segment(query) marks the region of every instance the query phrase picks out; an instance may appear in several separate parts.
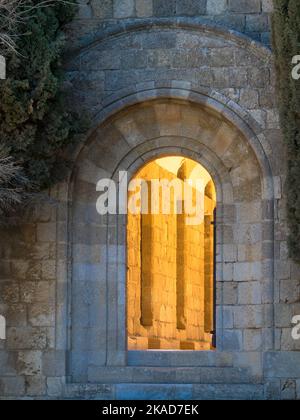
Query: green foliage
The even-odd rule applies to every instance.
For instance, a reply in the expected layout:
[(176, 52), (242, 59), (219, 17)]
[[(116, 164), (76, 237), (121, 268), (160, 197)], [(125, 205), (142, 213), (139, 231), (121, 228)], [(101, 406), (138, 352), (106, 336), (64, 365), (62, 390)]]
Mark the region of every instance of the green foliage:
[(277, 84), (281, 122), (287, 150), (288, 166), (287, 192), (288, 202), (288, 216), (290, 232), (290, 238), (289, 242), (291, 257), (300, 262), (300, 80), (297, 81), (292, 78), (292, 58), (296, 55), (300, 55), (300, 4), (299, 0), (274, 0), (275, 11), (273, 19), (273, 43), (275, 52), (277, 72)]
[(10, 156), (8, 156), (7, 152), (4, 148), (0, 146), (0, 215), (1, 219), (9, 214), (14, 211), (17, 206), (25, 199), (29, 198), (25, 191), (29, 186), (28, 180), (23, 174), (22, 168), (19, 167)]
[(63, 25), (72, 19), (76, 10), (75, 3), (66, 2), (55, 0), (46, 3), (41, 0), (23, 0), (18, 11), (23, 17), (16, 30), (21, 34), (16, 41), (17, 54), (13, 53), (9, 59), (7, 71), (8, 79), (0, 82), (0, 135), (1, 143), (8, 149), (9, 153), (24, 169), (25, 174), (37, 190), (45, 189), (61, 179), (65, 174), (69, 164), (65, 151), (67, 147), (74, 142), (80, 129), (80, 119), (70, 111), (65, 102), (63, 88), (63, 73), (61, 67), (61, 59), (65, 44)]

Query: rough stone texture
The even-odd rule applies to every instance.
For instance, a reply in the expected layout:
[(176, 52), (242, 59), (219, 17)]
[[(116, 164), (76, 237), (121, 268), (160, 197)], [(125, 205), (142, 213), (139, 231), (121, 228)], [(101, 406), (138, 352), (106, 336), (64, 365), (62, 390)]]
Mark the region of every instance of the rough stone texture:
[(259, 13), (261, 10), (261, 0), (250, 0), (252, 1), (244, 0), (229, 0), (229, 4), (228, 4), (230, 13), (231, 12), (240, 13)]
[(164, 17), (175, 16), (176, 14), (176, 0), (153, 0), (153, 10), (154, 16), (160, 17)]
[[(79, 398), (83, 399), (142, 398), (193, 398), (300, 399), (300, 341), (292, 338), (292, 316), (300, 314), (299, 298), (300, 288), (299, 265), (288, 259), (285, 199), (282, 189), (286, 176), (285, 155), (274, 98), (275, 79), (272, 58), (268, 50), (224, 29), (210, 27), (210, 23), (219, 24), (267, 43), (271, 2), (231, 0), (226, 7), (220, 0), (214, 10), (214, 1), (208, 0), (206, 13), (192, 20), (176, 13), (188, 13), (175, 1), (132, 2), (112, 1), (81, 0), (82, 8), (77, 20), (69, 27), (70, 55), (67, 65), (68, 81), (79, 109), (88, 111), (93, 118), (93, 126), (83, 149), (76, 156), (76, 164), (70, 179), (52, 189), (51, 195), (56, 204), (40, 205), (20, 227), (1, 230), (0, 255), (0, 312), (7, 320), (7, 340), (0, 340), (0, 398)], [(94, 208), (97, 199), (96, 182), (103, 177), (110, 177), (116, 169), (128, 169), (132, 175), (147, 161), (165, 153), (182, 153), (206, 166), (216, 183), (218, 192), (217, 239), (217, 351), (181, 359), (177, 354), (154, 354), (155, 362), (164, 361), (157, 371), (148, 359), (148, 369), (143, 370), (144, 357), (133, 355), (127, 358), (125, 310), (126, 300), (125, 217), (109, 218), (99, 216)], [(155, 112), (156, 103), (164, 106), (164, 112)], [(193, 381), (189, 380), (195, 367), (199, 368)], [(167, 112), (169, 108), (178, 109), (175, 113)], [(181, 372), (180, 366), (191, 368)]]
[(114, 17), (117, 18), (126, 18), (131, 17), (134, 15), (135, 11), (135, 1), (133, 0), (114, 0)]
[(256, 40), (268, 45), (270, 45), (270, 15), (273, 10), (272, 0), (161, 0), (80, 0), (80, 9), (77, 20), (69, 27), (72, 33), (73, 41), (69, 48), (77, 48), (84, 45), (88, 45), (93, 39), (97, 39), (99, 33), (107, 28), (107, 21), (111, 27), (114, 23), (117, 23), (121, 18), (131, 22), (146, 18), (167, 18), (188, 17), (201, 19), (205, 22), (215, 23), (246, 34)]

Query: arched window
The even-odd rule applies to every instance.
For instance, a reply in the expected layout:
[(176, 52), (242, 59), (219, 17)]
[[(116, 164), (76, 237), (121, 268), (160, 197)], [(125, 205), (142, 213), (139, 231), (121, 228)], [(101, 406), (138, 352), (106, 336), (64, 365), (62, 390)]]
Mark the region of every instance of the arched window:
[(162, 349), (169, 350), (209, 350), (215, 347), (214, 331), (215, 327), (215, 248), (214, 217), (216, 206), (216, 194), (213, 181), (206, 169), (193, 160), (178, 156), (169, 156), (152, 161), (141, 168), (129, 185), (129, 209), (127, 229), (128, 272), (127, 277), (127, 316), (128, 350)]

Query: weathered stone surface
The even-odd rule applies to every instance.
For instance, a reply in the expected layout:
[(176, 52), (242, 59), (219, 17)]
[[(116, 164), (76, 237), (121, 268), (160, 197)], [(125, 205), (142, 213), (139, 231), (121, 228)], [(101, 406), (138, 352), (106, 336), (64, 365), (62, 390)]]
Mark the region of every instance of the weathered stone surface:
[(56, 376), (56, 377), (63, 376), (64, 376), (65, 371), (66, 367), (66, 352), (64, 351), (51, 351), (43, 353), (42, 360), (42, 372), (45, 377)]
[(31, 397), (45, 397), (47, 394), (46, 382), (46, 378), (42, 376), (27, 376), (25, 380), (26, 392), (26, 396)]
[(219, 385), (215, 386), (209, 385), (198, 385), (194, 387), (193, 398), (201, 400), (225, 400), (229, 399), (242, 400), (258, 400), (263, 399), (263, 387), (260, 385)]
[[(285, 200), (281, 187), (285, 180), (284, 148), (275, 108), (274, 71), (269, 54), (259, 46), (231, 33), (201, 28), (179, 27), (191, 22), (186, 16), (195, 16), (194, 24), (206, 15), (205, 21), (248, 34), (253, 39), (269, 44), (271, 0), (217, 0), (152, 0), (82, 0), (79, 16), (69, 27), (69, 49), (78, 56), (68, 63), (69, 81), (79, 108), (99, 117), (113, 115), (88, 141), (77, 160), (71, 184), (65, 182), (54, 188), (51, 195), (62, 204), (37, 209), (32, 221), (23, 227), (1, 231), (0, 258), (0, 313), (7, 317), (7, 341), (0, 341), (0, 398), (36, 397), (93, 399), (100, 398), (198, 398), (275, 399), (300, 398), (299, 343), (291, 338), (291, 318), (299, 313), (299, 266), (288, 260)], [(120, 381), (120, 366), (125, 367), (127, 358), (125, 309), (126, 283), (126, 222), (112, 218), (98, 217), (95, 207), (97, 181), (117, 170), (119, 165), (134, 172), (148, 159), (155, 159), (162, 150), (166, 153), (191, 153), (192, 157), (206, 163), (218, 181), (217, 276), (217, 351), (181, 357), (177, 354), (148, 357), (146, 371), (136, 362), (135, 374), (127, 370)], [(114, 383), (109, 386), (85, 385), (106, 364), (117, 365), (113, 373), (106, 372), (106, 378)], [(242, 367), (243, 371), (229, 370), (224, 377), (221, 369), (214, 378), (212, 371), (217, 367)], [(175, 368), (182, 364), (189, 369), (184, 372), (165, 370), (169, 362)], [(153, 381), (153, 384), (119, 384), (127, 376), (128, 381)], [(274, 197), (276, 201), (275, 245), (273, 241)], [(187, 381), (198, 366), (194, 387)], [(137, 31), (132, 26), (143, 18), (143, 27)], [(65, 384), (65, 376), (82, 384)], [(272, 314), (274, 302), (276, 330), (274, 332)], [(152, 363), (163, 369), (158, 372), (151, 370)], [(200, 91), (202, 105), (194, 105)], [(113, 28), (118, 37), (105, 35)], [(155, 384), (166, 379), (172, 384)], [(272, 269), (275, 249), (275, 275)], [(72, 356), (65, 352), (72, 345)], [(276, 348), (278, 353), (263, 353)], [(228, 383), (213, 384), (218, 379)], [(275, 185), (274, 196), (270, 184)], [(275, 177), (271, 180), (270, 167)], [(209, 383), (200, 385), (201, 379)]]
[(153, 8), (154, 16), (163, 17), (170, 16), (174, 16), (176, 13), (176, 0), (153, 0)]
[(113, 0), (100, 0), (102, 1), (96, 0), (91, 0), (91, 6), (93, 14), (94, 17), (103, 19), (112, 18), (113, 16)]
[(242, 340), (242, 333), (241, 331), (233, 330), (225, 330), (224, 332), (223, 343), (223, 347), (225, 351), (239, 351), (241, 350), (243, 345)]
[(39, 350), (44, 350), (47, 346), (47, 331), (42, 328), (32, 328), (26, 327), (28, 328), (8, 328), (7, 333), (7, 345), (8, 349), (13, 350), (33, 350), (31, 349)]
[(28, 319), (30, 325), (35, 327), (39, 326), (44, 327), (50, 327), (55, 325), (55, 306), (44, 303), (40, 304), (32, 304), (29, 309)]
[(238, 285), (238, 303), (242, 305), (245, 304), (245, 305), (249, 304), (258, 305), (262, 303), (262, 288), (260, 282), (255, 282), (250, 282), (242, 283)]
[(300, 362), (299, 364), (300, 356), (300, 352), (271, 352), (264, 355), (265, 370), (267, 377), (274, 378), (285, 378), (298, 379), (300, 375)]
[(233, 12), (246, 13), (259, 13), (261, 10), (261, 0), (250, 0), (252, 1), (244, 0), (229, 0), (229, 11)]
[(207, 14), (212, 15), (219, 15), (225, 12), (226, 11), (227, 1), (225, 0), (207, 0)]
[(276, 379), (272, 380), (268, 380), (265, 384), (265, 398), (268, 400), (280, 400), (281, 396), (281, 386), (280, 381), (279, 379)]
[(249, 329), (244, 331), (244, 350), (247, 351), (260, 351), (262, 348), (262, 334), (260, 330), (253, 329)]
[(134, 0), (114, 0), (114, 17), (117, 18), (125, 18), (132, 17), (134, 14), (135, 4)]
[(262, 10), (263, 12), (267, 12), (268, 13), (273, 12), (274, 9), (273, 2), (272, 0), (262, 0)]
[(194, 16), (201, 15), (205, 14), (206, 10), (206, 0), (177, 0), (176, 9), (176, 14), (179, 15)]
[(263, 308), (259, 305), (242, 305), (240, 306), (236, 306), (234, 310), (234, 322), (235, 328), (259, 328), (263, 326)]
[(153, 15), (153, 1), (151, 0), (136, 0), (136, 7), (137, 17), (149, 17)]
[(25, 381), (24, 377), (3, 377), (5, 378), (0, 378), (0, 396), (5, 397), (20, 397), (24, 395), (25, 393)]
[(41, 374), (42, 362), (42, 355), (41, 351), (23, 351), (18, 353), (18, 357), (17, 361), (18, 371), (20, 375), (31, 376), (38, 376)]
[(295, 400), (296, 398), (296, 381), (292, 380), (281, 381), (281, 399), (284, 400)]

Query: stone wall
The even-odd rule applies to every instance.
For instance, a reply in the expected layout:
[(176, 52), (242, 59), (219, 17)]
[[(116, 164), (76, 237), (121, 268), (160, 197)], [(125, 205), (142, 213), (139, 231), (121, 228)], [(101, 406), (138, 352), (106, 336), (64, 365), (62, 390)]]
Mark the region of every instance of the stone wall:
[(205, 22), (211, 23), (215, 23), (248, 35), (252, 38), (268, 45), (270, 44), (270, 16), (273, 9), (272, 0), (80, 0), (80, 9), (77, 21), (73, 26), (73, 39), (72, 46), (85, 44), (86, 42), (90, 42), (95, 33), (99, 33), (106, 28), (124, 20), (139, 20), (155, 18), (174, 18), (187, 17), (195, 19), (200, 19)]

